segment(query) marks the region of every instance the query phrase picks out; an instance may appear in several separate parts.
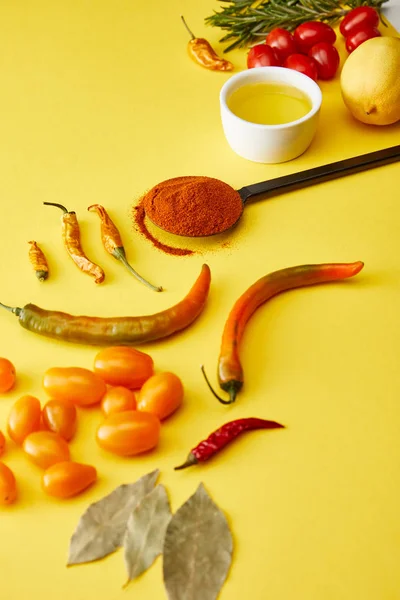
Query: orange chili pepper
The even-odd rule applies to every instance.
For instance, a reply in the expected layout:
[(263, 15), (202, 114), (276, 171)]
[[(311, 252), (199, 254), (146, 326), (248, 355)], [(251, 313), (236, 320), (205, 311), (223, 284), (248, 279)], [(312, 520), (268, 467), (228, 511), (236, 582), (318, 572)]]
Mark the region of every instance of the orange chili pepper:
[(43, 204), (60, 208), (63, 212), (62, 223), (62, 235), (65, 247), (69, 255), (80, 270), (94, 278), (95, 283), (100, 283), (104, 280), (105, 276), (104, 272), (101, 267), (89, 260), (89, 259), (85, 254), (81, 246), (79, 225), (75, 211), (68, 211), (62, 204), (48, 202), (44, 202)]
[(37, 278), (42, 282), (47, 279), (49, 274), (49, 270), (46, 258), (43, 252), (35, 241), (29, 241), (28, 244), (30, 244), (29, 255), (29, 259), (35, 271)]
[(220, 58), (207, 40), (203, 38), (196, 38), (188, 26), (183, 16), (181, 15), (182, 21), (191, 37), (191, 39), (188, 44), (188, 50), (189, 54), (193, 60), (205, 68), (216, 71), (230, 71), (234, 68), (232, 63), (225, 59)]
[(160, 292), (164, 289), (160, 286), (154, 286), (146, 280), (134, 270), (132, 266), (128, 263), (120, 234), (117, 228), (109, 216), (105, 208), (97, 203), (88, 207), (88, 211), (97, 213), (101, 220), (101, 230), (102, 240), (104, 247), (111, 255), (122, 263), (136, 279), (154, 291)]
[(118, 317), (104, 318), (70, 315), (64, 312), (44, 310), (33, 304), (28, 304), (22, 308), (10, 307), (0, 303), (0, 307), (4, 308), (17, 316), (22, 327), (38, 334), (66, 341), (85, 344), (113, 346), (118, 345), (132, 345), (162, 339), (186, 328), (199, 316), (205, 306), (208, 295), (211, 279), (210, 269), (205, 263), (198, 278), (185, 298), (170, 308), (152, 315), (135, 317)]
[(343, 263), (304, 265), (278, 270), (263, 277), (250, 286), (235, 303), (229, 315), (224, 328), (218, 364), (218, 378), (221, 389), (229, 393), (229, 400), (225, 400), (219, 397), (211, 386), (202, 367), (203, 374), (211, 391), (222, 404), (229, 404), (235, 401), (237, 394), (243, 386), (244, 376), (239, 354), (239, 346), (247, 323), (257, 308), (274, 296), (284, 291), (296, 288), (348, 278), (353, 276), (360, 272), (365, 263), (359, 261), (352, 263)]

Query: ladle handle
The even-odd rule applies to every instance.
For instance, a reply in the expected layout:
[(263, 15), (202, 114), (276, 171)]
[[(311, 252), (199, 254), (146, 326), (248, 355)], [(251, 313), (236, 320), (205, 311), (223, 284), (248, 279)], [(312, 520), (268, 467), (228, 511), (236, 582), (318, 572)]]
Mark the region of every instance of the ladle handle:
[(288, 191), (302, 188), (317, 183), (330, 180), (351, 174), (392, 163), (400, 160), (400, 145), (373, 152), (314, 168), (243, 187), (238, 191), (244, 203), (250, 198), (257, 195), (281, 190)]

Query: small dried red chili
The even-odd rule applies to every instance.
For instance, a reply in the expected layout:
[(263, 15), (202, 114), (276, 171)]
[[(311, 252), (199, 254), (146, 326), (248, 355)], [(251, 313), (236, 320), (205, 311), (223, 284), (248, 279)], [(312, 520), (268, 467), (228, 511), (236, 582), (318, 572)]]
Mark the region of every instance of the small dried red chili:
[(334, 281), (351, 277), (359, 273), (364, 265), (362, 261), (351, 263), (332, 263), (296, 266), (276, 271), (264, 276), (247, 289), (235, 303), (229, 315), (224, 328), (218, 364), (218, 376), (220, 388), (229, 393), (229, 400), (221, 399), (212, 388), (207, 378), (203, 366), (202, 370), (210, 390), (221, 403), (229, 404), (235, 401), (237, 394), (243, 386), (244, 377), (239, 355), (239, 346), (247, 323), (256, 310), (269, 299), (280, 293), (291, 289)]
[(115, 258), (120, 261), (135, 278), (142, 283), (154, 291), (160, 292), (164, 289), (160, 286), (155, 286), (143, 278), (128, 262), (120, 233), (104, 207), (98, 204), (95, 204), (88, 207), (88, 212), (96, 212), (99, 216), (101, 220), (101, 235), (104, 248)]
[(210, 288), (211, 274), (208, 265), (204, 264), (196, 281), (188, 293), (180, 302), (169, 308), (154, 314), (145, 316), (107, 317), (74, 316), (64, 312), (44, 310), (33, 304), (28, 304), (23, 307), (10, 307), (0, 303), (0, 307), (4, 308), (17, 316), (21, 326), (28, 330), (41, 335), (65, 341), (91, 345), (131, 345), (158, 340), (174, 334), (188, 327), (200, 314), (204, 309)]
[(85, 273), (94, 278), (96, 284), (103, 282), (105, 275), (103, 269), (88, 258), (81, 247), (80, 230), (78, 220), (75, 211), (68, 211), (62, 204), (47, 202), (43, 202), (44, 205), (54, 206), (61, 209), (63, 211), (62, 222), (62, 234), (64, 245), (69, 255), (80, 270)]
[(284, 428), (285, 426), (277, 422), (258, 418), (243, 418), (228, 422), (214, 432), (206, 439), (201, 442), (191, 450), (185, 462), (174, 470), (179, 470), (201, 462), (205, 462), (211, 458), (245, 431), (264, 429), (273, 429)]

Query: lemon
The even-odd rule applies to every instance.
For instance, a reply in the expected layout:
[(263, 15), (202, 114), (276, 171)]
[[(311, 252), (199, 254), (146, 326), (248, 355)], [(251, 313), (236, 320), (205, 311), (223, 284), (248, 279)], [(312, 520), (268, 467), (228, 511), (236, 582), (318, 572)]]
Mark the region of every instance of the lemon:
[(343, 67), (340, 80), (342, 95), (344, 102), (354, 117), (364, 123), (376, 125), (387, 125), (395, 123), (400, 120), (400, 38), (392, 37), (377, 37), (368, 40), (361, 44), (347, 59)]

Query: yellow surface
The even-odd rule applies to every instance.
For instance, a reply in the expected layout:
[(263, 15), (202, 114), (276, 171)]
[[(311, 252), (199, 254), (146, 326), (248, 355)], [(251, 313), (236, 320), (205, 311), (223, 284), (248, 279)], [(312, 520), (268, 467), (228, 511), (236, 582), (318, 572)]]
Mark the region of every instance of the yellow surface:
[[(99, 483), (83, 496), (64, 503), (45, 498), (39, 487), (39, 473), (10, 442), (4, 460), (16, 472), (20, 493), (17, 505), (0, 511), (1, 597), (5, 599), (116, 600), (126, 597), (164, 599), (161, 560), (127, 590), (122, 591), (125, 575), (121, 551), (97, 564), (66, 569), (68, 540), (84, 508), (123, 482), (130, 482), (158, 466), (175, 510), (192, 494), (201, 480), (228, 517), (236, 541), (232, 567), (220, 600), (396, 600), (400, 598), (400, 525), (399, 520), (400, 462), (400, 252), (399, 163), (248, 206), (236, 232), (201, 246), (205, 253), (185, 258), (163, 255), (132, 230), (131, 206), (144, 191), (163, 179), (180, 175), (203, 174), (220, 178), (236, 188), (280, 175), (400, 143), (400, 125), (377, 129), (354, 122), (340, 99), (338, 81), (322, 83), (323, 105), (318, 133), (309, 151), (291, 163), (273, 166), (253, 164), (236, 156), (228, 147), (220, 126), (218, 92), (229, 74), (210, 72), (192, 63), (186, 53), (187, 36), (179, 17), (182, 11), (197, 36), (207, 36), (218, 50), (220, 31), (205, 27), (203, 19), (217, 7), (216, 1), (179, 0), (140, 2), (125, 0), (5, 1), (0, 8), (0, 121), (1, 141), (0, 301), (14, 306), (34, 302), (43, 307), (99, 316), (149, 313), (171, 306), (187, 292), (205, 260), (211, 266), (213, 281), (207, 309), (193, 327), (171, 340), (143, 347), (153, 356), (158, 370), (172, 370), (182, 377), (186, 390), (185, 407), (164, 425), (158, 451), (125, 461), (99, 451), (93, 437), (101, 418), (97, 409), (80, 413), (79, 432), (70, 447), (74, 458), (97, 465)], [(256, 279), (273, 270), (302, 263), (365, 260), (365, 270), (351, 282), (289, 292), (259, 310), (246, 331), (242, 352), (246, 386), (232, 408), (220, 406), (207, 390), (198, 367), (204, 362), (213, 382), (223, 322), (235, 299)], [(25, 392), (45, 400), (40, 377), (50, 365), (91, 367), (96, 350), (47, 340), (21, 329), (13, 315), (1, 312), (0, 354), (14, 361), (18, 372), (18, 386), (0, 399), (0, 428), (13, 402)], [(225, 421), (244, 416), (261, 416), (286, 423), (286, 431), (249, 433), (207, 466), (173, 472), (192, 446)], [(60, 213), (41, 202), (59, 202), (78, 212), (84, 247), (106, 269), (106, 282), (98, 287), (69, 261), (60, 242)], [(94, 201), (105, 206), (121, 230), (128, 256), (140, 273), (167, 289), (161, 296), (136, 282), (100, 245), (98, 218), (85, 210)], [(27, 240), (37, 239), (49, 257), (52, 278), (40, 285), (31, 271), (27, 257)], [(245, 68), (245, 51), (230, 54), (237, 70)]]

